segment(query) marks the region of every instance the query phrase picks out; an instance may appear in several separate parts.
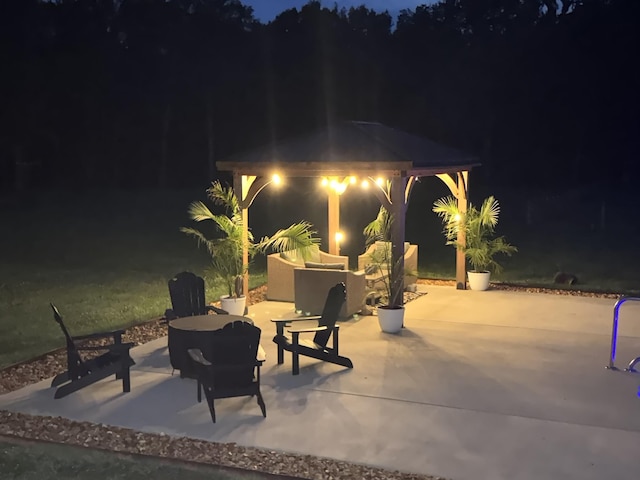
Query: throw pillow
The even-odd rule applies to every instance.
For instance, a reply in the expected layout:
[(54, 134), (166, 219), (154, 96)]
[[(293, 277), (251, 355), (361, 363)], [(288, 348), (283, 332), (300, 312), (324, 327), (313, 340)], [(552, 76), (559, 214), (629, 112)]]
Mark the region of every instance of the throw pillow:
[(371, 275), (375, 274), (378, 270), (379, 269), (378, 265), (373, 264), (369, 264), (365, 266), (364, 271), (365, 271), (365, 275)]

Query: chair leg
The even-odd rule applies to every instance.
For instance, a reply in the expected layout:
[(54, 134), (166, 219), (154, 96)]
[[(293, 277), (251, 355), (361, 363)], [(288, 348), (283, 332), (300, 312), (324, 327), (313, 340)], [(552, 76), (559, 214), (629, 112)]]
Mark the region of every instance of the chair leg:
[(257, 401), (259, 406), (260, 406), (263, 416), (264, 417), (266, 418), (266, 406), (264, 402), (263, 398), (260, 391), (258, 391), (257, 394)]
[(298, 350), (299, 340), (299, 332), (293, 332), (292, 335), (292, 375), (299, 375), (299, 354)]
[(126, 367), (124, 367), (120, 373), (121, 379), (122, 377), (123, 387), (123, 392), (128, 393), (126, 392), (130, 392), (131, 388), (130, 383), (130, 369), (127, 365)]
[(292, 374), (294, 375), (298, 375), (299, 373), (299, 355), (297, 351), (292, 351)]
[(277, 347), (277, 364), (281, 365), (282, 364), (284, 363), (284, 350), (279, 344)]
[[(281, 365), (282, 364), (284, 363), (284, 350), (282, 346), (278, 342), (277, 347), (277, 364)], [(282, 324), (278, 323), (276, 326), (276, 334), (279, 338), (284, 336), (284, 327)]]
[(211, 417), (214, 424), (216, 423), (216, 416), (214, 402), (213, 396), (207, 396), (207, 401), (209, 408)]
[(52, 381), (51, 386), (51, 387), (55, 387), (60, 385), (70, 380), (70, 375), (68, 371), (66, 371), (55, 376)]
[(199, 404), (202, 400), (202, 384), (198, 378), (197, 383), (197, 400)]

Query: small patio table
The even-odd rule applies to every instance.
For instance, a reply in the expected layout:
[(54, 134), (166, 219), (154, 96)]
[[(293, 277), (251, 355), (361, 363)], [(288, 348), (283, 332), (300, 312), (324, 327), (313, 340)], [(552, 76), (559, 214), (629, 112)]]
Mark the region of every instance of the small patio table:
[[(222, 328), (229, 323), (237, 321), (242, 321), (253, 324), (252, 319), (244, 316), (228, 314), (230, 315), (203, 315), (178, 318), (169, 322), (168, 331), (168, 344), (170, 361), (173, 368), (180, 371), (180, 377), (197, 378), (188, 354), (188, 349), (197, 348), (201, 350), (205, 358), (212, 358), (212, 333)], [(261, 344), (258, 349), (257, 360), (264, 360), (266, 356)]]

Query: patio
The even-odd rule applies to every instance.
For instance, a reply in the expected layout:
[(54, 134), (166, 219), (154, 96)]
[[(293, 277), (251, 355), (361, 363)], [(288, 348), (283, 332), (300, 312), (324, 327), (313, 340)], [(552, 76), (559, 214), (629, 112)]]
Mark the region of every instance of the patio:
[[(476, 292), (446, 287), (419, 285), (428, 293), (407, 305), (406, 327), (400, 335), (381, 334), (375, 317), (361, 317), (341, 324), (341, 351), (354, 361), (353, 371), (302, 357), (300, 376), (292, 377), (290, 355), (283, 366), (277, 366), (275, 346), (271, 341), (275, 328), (268, 319), (292, 314), (292, 303), (264, 302), (251, 307), (250, 315), (262, 330), (262, 343), (268, 355), (262, 371), (262, 391), (268, 410), (264, 420), (254, 399), (229, 399), (216, 402), (219, 423), (212, 425), (206, 403), (196, 404), (195, 381), (171, 376), (165, 337), (132, 350), (137, 364), (132, 370), (132, 392), (122, 395), (120, 382), (106, 380), (59, 400), (53, 400), (53, 391), (43, 382), (0, 396), (0, 409), (43, 415), (49, 415), (222, 442), (316, 455), (410, 472), (425, 473), (459, 480), (566, 478), (578, 479), (635, 478), (640, 468), (637, 446), (640, 442), (640, 400), (637, 395), (640, 375), (606, 370), (609, 353), (613, 300), (596, 298), (498, 291)], [(617, 365), (622, 366), (640, 353), (640, 304), (627, 304), (621, 309)]]

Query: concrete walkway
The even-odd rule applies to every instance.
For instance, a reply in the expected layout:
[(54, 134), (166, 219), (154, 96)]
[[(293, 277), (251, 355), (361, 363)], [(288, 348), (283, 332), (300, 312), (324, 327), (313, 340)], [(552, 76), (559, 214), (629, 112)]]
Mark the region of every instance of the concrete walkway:
[[(640, 375), (607, 370), (614, 300), (496, 291), (476, 292), (421, 285), (428, 293), (407, 305), (405, 329), (398, 335), (382, 334), (374, 317), (363, 317), (343, 323), (340, 335), (342, 353), (354, 361), (353, 371), (302, 357), (300, 376), (292, 377), (290, 355), (283, 366), (277, 366), (271, 318), (291, 315), (292, 303), (266, 302), (251, 307), (250, 315), (262, 329), (267, 361), (262, 371), (267, 418), (263, 419), (254, 398), (217, 400), (218, 423), (212, 425), (206, 403), (196, 404), (196, 382), (171, 375), (165, 337), (132, 350), (137, 364), (132, 373), (132, 392), (122, 395), (120, 382), (106, 380), (55, 402), (46, 381), (0, 397), (0, 408), (40, 415), (52, 415), (137, 429), (327, 457), (410, 472), (433, 474), (459, 480), (598, 479), (636, 479), (640, 474), (640, 399), (637, 395)], [(621, 367), (640, 354), (640, 305), (629, 303), (621, 309), (618, 363)]]

